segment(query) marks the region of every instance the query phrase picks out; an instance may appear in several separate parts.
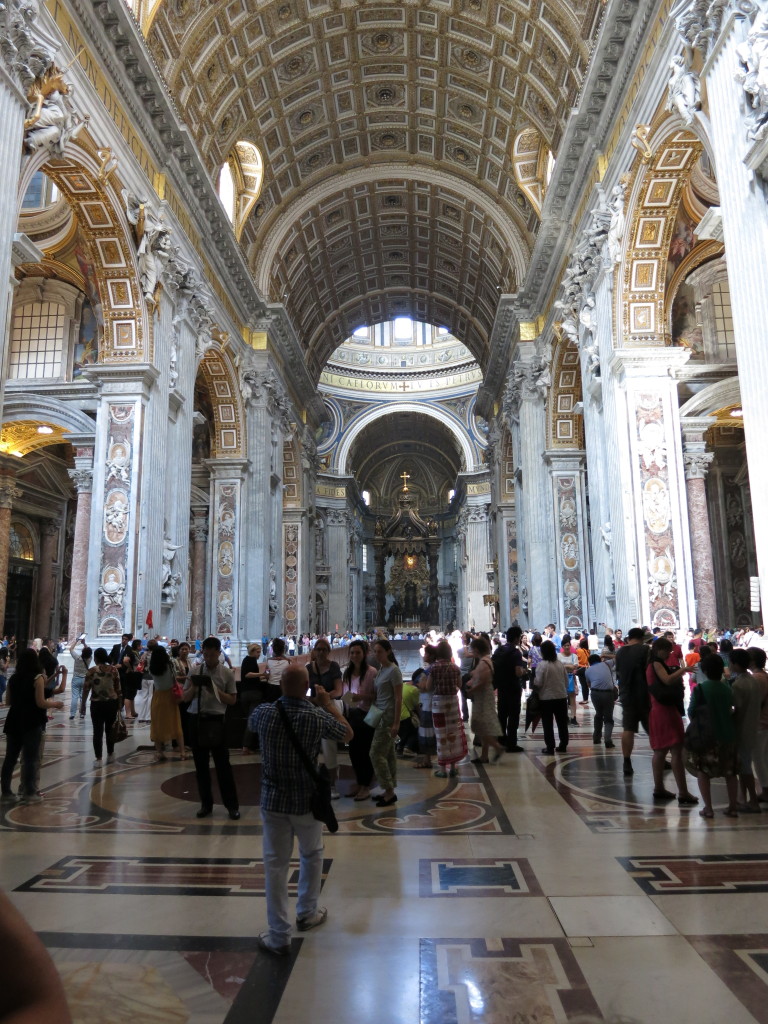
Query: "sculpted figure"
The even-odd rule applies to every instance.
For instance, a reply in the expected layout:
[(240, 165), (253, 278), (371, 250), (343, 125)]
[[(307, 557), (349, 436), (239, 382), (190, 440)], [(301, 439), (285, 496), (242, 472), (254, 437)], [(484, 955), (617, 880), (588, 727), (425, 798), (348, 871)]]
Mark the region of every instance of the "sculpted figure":
[(692, 125), (696, 111), (700, 109), (700, 84), (698, 75), (687, 67), (683, 55), (677, 55), (671, 59), (669, 67), (671, 73), (668, 83), (668, 97), (666, 109), (670, 111), (677, 110), (686, 125)]

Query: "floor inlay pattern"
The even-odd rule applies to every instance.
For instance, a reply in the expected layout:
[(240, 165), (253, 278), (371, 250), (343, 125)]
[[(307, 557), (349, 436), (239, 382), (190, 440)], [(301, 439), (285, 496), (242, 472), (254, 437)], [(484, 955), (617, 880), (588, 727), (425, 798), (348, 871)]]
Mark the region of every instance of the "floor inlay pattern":
[(768, 934), (747, 934), (739, 935), (689, 936), (688, 941), (710, 967), (728, 987), (760, 1024), (768, 1024)]
[(125, 936), (60, 933), (40, 933), (63, 980), (73, 1020), (79, 1024), (109, 1020), (111, 1024), (270, 1024), (303, 942), (299, 939), (292, 941), (291, 956), (278, 960), (258, 950), (253, 939), (143, 935)]
[(528, 859), (465, 859), (448, 860), (430, 859), (420, 859), (419, 866), (420, 897), (456, 897), (539, 896), (543, 894)]
[(420, 945), (420, 1024), (516, 1024), (523, 1021), (547, 1024), (569, 1020), (585, 1014), (592, 1014), (601, 1019), (600, 1011), (566, 939), (422, 939)]
[(755, 893), (768, 891), (768, 856), (761, 854), (741, 854), (733, 855), (667, 856), (625, 858), (616, 858), (648, 895), (672, 894), (687, 894), (694, 895), (706, 893)]
[[(265, 896), (265, 873), (262, 859), (211, 858), (116, 857), (112, 856), (68, 856), (16, 887), (15, 891), (71, 893), (193, 896)], [(296, 897), (298, 889), (299, 860), (292, 859), (289, 873), (289, 896)], [(327, 877), (332, 861), (326, 858), (323, 862), (323, 884)]]
[[(253, 758), (240, 762), (235, 754), (233, 768), (243, 818), (237, 822), (230, 821), (223, 810), (213, 772), (214, 816), (201, 822), (194, 816), (199, 800), (194, 772), (188, 762), (172, 760), (156, 765), (152, 751), (137, 750), (118, 758), (113, 764), (87, 770), (44, 789), (45, 799), (41, 804), (4, 806), (0, 811), (0, 828), (24, 831), (172, 833), (180, 835), (210, 835), (212, 830), (226, 834), (261, 835), (259, 805), (261, 764)], [(515, 835), (514, 830), (483, 766), (462, 765), (458, 777), (446, 780), (429, 779), (406, 764), (400, 767), (397, 805), (381, 810), (372, 802), (358, 803), (345, 799), (334, 804), (342, 835), (374, 835), (476, 834)], [(339, 788), (344, 794), (355, 780), (350, 766), (342, 764), (339, 769)]]
[[(675, 800), (662, 806), (653, 802), (653, 783), (650, 751), (636, 752), (632, 758), (634, 776), (624, 777), (622, 771), (622, 757), (618, 748), (614, 751), (571, 751), (551, 757), (539, 754), (533, 758), (537, 766), (557, 792), (594, 833), (645, 833), (666, 832), (672, 824), (677, 831), (690, 829), (725, 830), (763, 830), (768, 828), (768, 815), (743, 815), (736, 819), (725, 818), (721, 813), (705, 823), (699, 816), (697, 807), (680, 808)], [(712, 790), (715, 807), (727, 804), (725, 787), (721, 780), (713, 780)], [(689, 785), (693, 794), (699, 794), (695, 781), (689, 775)]]

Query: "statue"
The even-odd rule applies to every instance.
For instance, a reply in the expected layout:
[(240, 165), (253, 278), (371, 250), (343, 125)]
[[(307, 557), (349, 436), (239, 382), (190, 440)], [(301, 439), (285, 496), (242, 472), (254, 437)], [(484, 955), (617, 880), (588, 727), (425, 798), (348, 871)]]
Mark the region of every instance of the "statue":
[(164, 535), (162, 547), (162, 585), (165, 586), (171, 578), (172, 573), (171, 568), (176, 551), (180, 549), (183, 545), (174, 545), (167, 533)]
[(611, 216), (607, 240), (609, 259), (611, 266), (621, 261), (621, 247), (625, 226), (625, 216), (624, 207), (627, 187), (625, 182), (619, 182), (612, 190), (609, 206)]
[(750, 141), (756, 141), (764, 136), (768, 130), (768, 10), (763, 1), (759, 7), (752, 25), (745, 40), (735, 48), (742, 68), (735, 76), (747, 95), (752, 114), (747, 120), (748, 127), (747, 136)]
[(169, 374), (169, 391), (175, 391), (176, 389), (179, 375), (178, 373), (177, 364), (178, 354), (175, 336), (171, 344), (171, 352)]
[(68, 142), (76, 137), (89, 120), (88, 116), (81, 118), (76, 112), (71, 102), (72, 86), (65, 82), (61, 71), (53, 64), (43, 75), (34, 80), (27, 97), (34, 112), (24, 121), (24, 149), (29, 155), (43, 148), (56, 155), (62, 155)]
[(137, 244), (137, 252), (142, 291), (147, 302), (151, 308), (155, 308), (159, 298), (159, 290), (162, 278), (174, 253), (172, 249), (170, 231), (160, 216), (144, 201), (125, 188), (122, 193), (129, 222), (134, 226)]
[(382, 537), (384, 530), (383, 531), (384, 526), (383, 521), (381, 517), (377, 517), (375, 524), (374, 533), (376, 537)]
[(668, 97), (666, 109), (670, 111), (677, 111), (685, 124), (690, 126), (693, 122), (696, 113), (700, 108), (700, 83), (698, 75), (687, 67), (683, 55), (675, 55), (669, 65), (671, 73), (668, 83)]
[(173, 605), (177, 598), (181, 582), (181, 574), (177, 572), (171, 574), (162, 589), (162, 597), (164, 604)]

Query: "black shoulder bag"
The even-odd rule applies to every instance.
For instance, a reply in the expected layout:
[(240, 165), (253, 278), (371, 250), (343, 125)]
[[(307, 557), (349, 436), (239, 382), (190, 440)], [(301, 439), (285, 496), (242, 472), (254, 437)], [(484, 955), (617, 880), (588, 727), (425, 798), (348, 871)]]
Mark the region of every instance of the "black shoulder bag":
[(712, 720), (710, 707), (707, 702), (700, 684), (697, 688), (696, 706), (688, 711), (689, 723), (685, 731), (684, 740), (684, 748), (694, 754), (702, 754), (712, 749), (717, 741)]
[(314, 818), (324, 823), (330, 833), (336, 833), (339, 828), (331, 798), (331, 785), (328, 771), (325, 765), (320, 765), (316, 769), (298, 739), (283, 704), (278, 700), (276, 705), (286, 731), (307, 772), (315, 783), (315, 791), (312, 796), (310, 810)]

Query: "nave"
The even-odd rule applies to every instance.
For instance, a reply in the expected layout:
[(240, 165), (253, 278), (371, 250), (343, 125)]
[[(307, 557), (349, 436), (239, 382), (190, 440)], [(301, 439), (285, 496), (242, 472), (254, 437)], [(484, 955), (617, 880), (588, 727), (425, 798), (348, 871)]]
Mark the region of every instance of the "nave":
[(726, 794), (714, 787), (715, 820), (703, 821), (695, 809), (654, 806), (648, 740), (641, 735), (633, 757), (635, 777), (623, 779), (620, 751), (592, 747), (592, 710), (580, 708), (567, 755), (541, 756), (541, 732), (524, 737), (525, 753), (505, 756), (497, 766), (462, 764), (457, 779), (439, 779), (398, 759), (398, 805), (380, 810), (344, 797), (354, 780), (346, 754), (340, 754), (339, 834), (326, 837), (322, 902), (329, 910), (326, 926), (293, 941), (291, 958), (279, 962), (256, 949), (255, 937), (265, 924), (260, 828), (258, 758), (232, 754), (243, 819), (231, 823), (220, 804), (205, 822), (196, 821), (197, 795), (192, 762), (154, 763), (147, 727), (135, 725), (110, 766), (93, 769), (89, 726), (58, 712), (49, 724), (41, 782), (45, 797), (41, 804), (3, 806), (0, 884), (42, 937), (63, 977), (75, 1021), (85, 1023), (273, 1024), (367, 1022), (371, 1024), (537, 1024), (619, 1016), (632, 1021), (768, 1022), (768, 814), (731, 821), (720, 813)]

